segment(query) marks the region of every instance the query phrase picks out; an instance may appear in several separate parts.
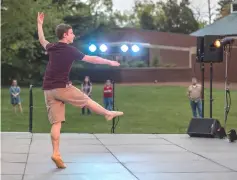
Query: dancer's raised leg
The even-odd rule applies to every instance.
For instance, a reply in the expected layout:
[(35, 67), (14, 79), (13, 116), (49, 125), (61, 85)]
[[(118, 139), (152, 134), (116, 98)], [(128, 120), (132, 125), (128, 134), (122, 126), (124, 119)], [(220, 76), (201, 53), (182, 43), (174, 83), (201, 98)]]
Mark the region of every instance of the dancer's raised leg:
[(98, 114), (103, 115), (105, 116), (106, 120), (111, 120), (115, 117), (123, 115), (125, 113), (118, 111), (109, 111), (102, 107), (101, 105), (89, 98), (87, 102), (87, 105), (86, 106), (91, 110)]
[(111, 120), (115, 117), (123, 115), (125, 113), (118, 111), (109, 111), (96, 102), (92, 100), (92, 99), (82, 92), (77, 88), (76, 87), (71, 85), (72, 86), (70, 86), (66, 88), (62, 88), (56, 91), (55, 96), (55, 98), (67, 103), (68, 103), (74, 106), (82, 108), (85, 107), (89, 108), (89, 109), (97, 114), (104, 115), (106, 120)]

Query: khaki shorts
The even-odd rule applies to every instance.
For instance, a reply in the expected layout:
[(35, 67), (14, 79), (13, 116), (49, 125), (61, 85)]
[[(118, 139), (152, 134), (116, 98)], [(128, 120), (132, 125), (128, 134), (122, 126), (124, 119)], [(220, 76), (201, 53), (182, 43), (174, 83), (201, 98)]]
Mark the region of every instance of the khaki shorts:
[(47, 109), (48, 114), (48, 118), (51, 124), (57, 123), (60, 122), (65, 122), (65, 103), (67, 103), (77, 107), (81, 108), (87, 105), (87, 103), (90, 98), (85, 94), (77, 88), (72, 85), (70, 85), (65, 88), (59, 88), (50, 90), (46, 90), (44, 91), (45, 101)]

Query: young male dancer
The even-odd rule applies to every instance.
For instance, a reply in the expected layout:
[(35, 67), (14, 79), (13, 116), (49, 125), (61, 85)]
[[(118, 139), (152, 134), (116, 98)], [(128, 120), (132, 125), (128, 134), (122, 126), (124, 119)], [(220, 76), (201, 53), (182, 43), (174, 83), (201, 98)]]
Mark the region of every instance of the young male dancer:
[(59, 149), (59, 141), (60, 137), (61, 123), (65, 121), (65, 103), (68, 103), (80, 108), (86, 107), (98, 114), (104, 115), (106, 120), (112, 120), (114, 117), (123, 115), (123, 112), (115, 111), (109, 111), (105, 109), (100, 105), (91, 99), (85, 94), (71, 84), (69, 80), (69, 74), (72, 64), (76, 60), (81, 60), (89, 63), (100, 64), (107, 64), (111, 66), (117, 66), (121, 65), (117, 62), (108, 60), (95, 56), (91, 56), (85, 55), (69, 44), (72, 43), (75, 37), (71, 25), (61, 24), (56, 27), (56, 34), (59, 40), (58, 42), (54, 43), (50, 43), (45, 39), (43, 30), (44, 14), (42, 12), (38, 14), (37, 23), (38, 21), (38, 34), (39, 40), (41, 44), (49, 55), (49, 60), (44, 77), (43, 83), (43, 87), (46, 105), (48, 114), (48, 119), (52, 125), (51, 130), (51, 138), (53, 149), (53, 153), (51, 158), (55, 163), (58, 168), (66, 168), (66, 167), (61, 157)]

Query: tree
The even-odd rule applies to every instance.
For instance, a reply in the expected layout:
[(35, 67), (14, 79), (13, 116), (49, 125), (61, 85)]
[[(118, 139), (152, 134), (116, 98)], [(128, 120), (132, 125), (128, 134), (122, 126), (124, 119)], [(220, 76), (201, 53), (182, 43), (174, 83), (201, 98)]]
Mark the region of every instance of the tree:
[(113, 12), (113, 1), (111, 0), (87, 0), (87, 4), (88, 4), (90, 8), (90, 12), (93, 16), (95, 20), (96, 25), (99, 26), (100, 23), (106, 24), (108, 23), (112, 20)]
[(148, 12), (144, 11), (145, 12), (142, 12), (140, 19), (140, 25), (142, 29), (155, 30), (156, 28), (155, 22), (153, 21), (155, 21), (153, 17)]
[(177, 0), (160, 1), (156, 3), (150, 0), (136, 0), (134, 5), (132, 13), (128, 14), (129, 18), (123, 18), (128, 20), (127, 25), (134, 27), (151, 30), (155, 30), (167, 32), (182, 33), (188, 34), (195, 31), (199, 28), (199, 24), (195, 18), (193, 13), (189, 6), (190, 4), (188, 0), (182, 0), (179, 4)]
[[(39, 43), (37, 36), (37, 29), (36, 20), (38, 11), (43, 11), (46, 15), (44, 27), (45, 36), (54, 36), (54, 31), (56, 24), (62, 22), (63, 13), (58, 13), (56, 6), (52, 5), (52, 0), (37, 1), (25, 0), (18, 0), (16, 1), (6, 0), (2, 2), (2, 22), (1, 26), (2, 32), (2, 67), (6, 66), (14, 68), (19, 70), (18, 76), (22, 79), (25, 78), (31, 78), (34, 74), (42, 72), (43, 67), (42, 66), (46, 60), (45, 53)], [(10, 70), (2, 78), (6, 78), (12, 77)], [(29, 77), (22, 77), (26, 75)], [(54, 40), (49, 38), (48, 40)]]
[(90, 31), (91, 27), (92, 29), (95, 23), (95, 20), (91, 13), (90, 6), (84, 3), (70, 3), (72, 4), (68, 5), (71, 10), (70, 14), (66, 15), (63, 19), (64, 19), (65, 23), (69, 24), (73, 27), (75, 35), (82, 35), (86, 32)]
[(186, 33), (184, 34), (189, 34), (199, 29), (199, 24), (195, 18), (193, 13), (191, 9), (187, 6), (190, 4), (188, 0), (183, 0), (180, 4), (180, 9), (179, 16), (180, 18), (178, 22), (180, 22), (180, 30), (179, 28), (178, 32)]
[(159, 20), (158, 23), (159, 30), (167, 32), (181, 33), (188, 34), (195, 31), (199, 28), (199, 24), (198, 23), (194, 17), (192, 10), (188, 7), (189, 3), (189, 1), (185, 1), (183, 0), (179, 5), (176, 0), (170, 0), (165, 3), (166, 2), (159, 2), (160, 9), (162, 9), (162, 12)]
[(129, 25), (130, 16), (129, 11), (125, 11), (123, 12), (116, 10), (113, 14), (113, 18), (117, 26), (121, 27), (125, 27)]
[(157, 14), (158, 10), (155, 3), (153, 1), (149, 0), (136, 0), (135, 3), (135, 7), (134, 5), (133, 11), (134, 17), (133, 17), (135, 24), (139, 24), (140, 27), (144, 29), (148, 29), (152, 30), (156, 29), (156, 22), (155, 17)]
[[(206, 16), (204, 12), (203, 14), (203, 7), (205, 7), (200, 5), (194, 6), (191, 4), (188, 6), (191, 7), (193, 11), (193, 14), (195, 18), (198, 23), (199, 27), (198, 25), (199, 29), (200, 29), (205, 27), (208, 23), (207, 19), (206, 21)], [(211, 16), (215, 15), (213, 14), (215, 13), (211, 13)], [(209, 12), (208, 15), (209, 16)], [(209, 18), (207, 18), (209, 19), (211, 19)], [(212, 19), (212, 16), (211, 18)]]

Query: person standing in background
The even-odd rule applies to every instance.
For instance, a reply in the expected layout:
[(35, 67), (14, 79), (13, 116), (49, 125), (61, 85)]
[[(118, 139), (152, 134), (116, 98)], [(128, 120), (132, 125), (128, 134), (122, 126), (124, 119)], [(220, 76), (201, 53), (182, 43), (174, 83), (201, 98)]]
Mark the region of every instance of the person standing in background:
[(17, 80), (13, 80), (12, 83), (11, 88), (10, 86), (10, 91), (11, 103), (14, 108), (14, 112), (16, 113), (17, 109), (16, 111), (16, 106), (18, 106), (20, 112), (22, 113), (23, 111), (21, 103), (20, 95), (20, 91), (21, 91), (19, 86), (17, 84)]
[[(86, 76), (83, 83), (82, 84), (81, 88), (83, 92), (84, 93), (89, 97), (91, 98), (92, 88), (92, 84), (90, 80), (89, 76)], [(84, 107), (82, 108), (82, 112), (83, 116), (85, 114), (85, 110), (86, 108)], [(87, 107), (87, 112), (88, 115), (92, 113), (90, 111)]]
[(202, 112), (202, 103), (201, 99), (202, 91), (202, 87), (201, 85), (197, 83), (197, 79), (196, 78), (192, 78), (192, 84), (188, 87), (188, 91), (187, 94), (190, 101), (190, 105), (192, 110), (193, 117), (197, 117), (197, 109), (198, 111), (199, 117), (203, 117)]
[(113, 88), (110, 80), (107, 80), (104, 87), (103, 92), (104, 103), (105, 109), (109, 110), (111, 111), (113, 107)]

